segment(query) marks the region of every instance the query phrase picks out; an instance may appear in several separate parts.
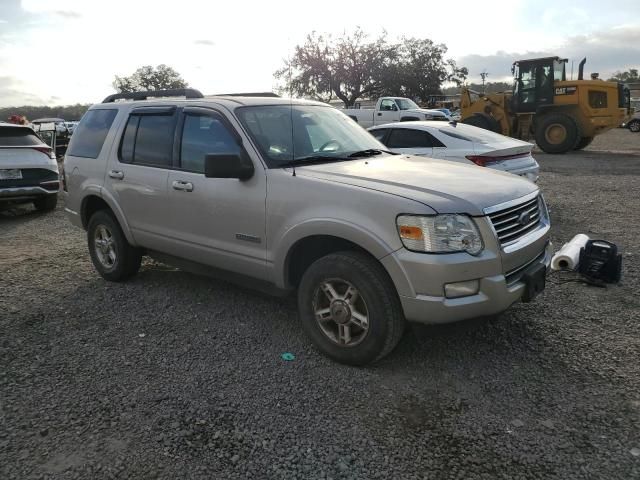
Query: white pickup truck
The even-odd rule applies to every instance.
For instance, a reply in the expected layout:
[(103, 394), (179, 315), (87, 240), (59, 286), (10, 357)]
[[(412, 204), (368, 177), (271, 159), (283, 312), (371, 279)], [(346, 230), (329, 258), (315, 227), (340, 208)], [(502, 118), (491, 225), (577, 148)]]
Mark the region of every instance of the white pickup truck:
[(441, 111), (421, 108), (415, 102), (410, 99), (401, 97), (382, 97), (378, 99), (375, 108), (368, 108), (344, 109), (340, 111), (354, 120), (363, 127), (367, 128), (378, 125), (402, 121), (434, 120), (451, 121), (451, 118)]

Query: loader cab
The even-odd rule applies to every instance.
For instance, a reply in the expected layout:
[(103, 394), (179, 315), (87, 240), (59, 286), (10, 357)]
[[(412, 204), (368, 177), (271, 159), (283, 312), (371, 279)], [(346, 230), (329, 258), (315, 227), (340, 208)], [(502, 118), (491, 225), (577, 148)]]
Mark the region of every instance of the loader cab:
[(566, 74), (565, 67), (567, 60), (556, 57), (549, 57), (545, 58), (523, 60), (515, 62), (512, 67), (512, 72), (514, 76), (513, 106), (513, 110), (519, 113), (524, 113), (535, 112), (540, 106), (553, 104), (554, 88), (554, 81), (566, 81)]

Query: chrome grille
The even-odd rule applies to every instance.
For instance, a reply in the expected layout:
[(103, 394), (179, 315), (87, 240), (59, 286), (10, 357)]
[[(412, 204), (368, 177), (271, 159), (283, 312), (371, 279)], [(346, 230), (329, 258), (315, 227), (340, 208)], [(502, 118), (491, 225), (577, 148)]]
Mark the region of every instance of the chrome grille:
[(503, 246), (514, 242), (531, 231), (535, 230), (540, 222), (540, 208), (538, 196), (521, 204), (503, 209), (489, 214), (489, 217), (495, 230), (501, 245)]

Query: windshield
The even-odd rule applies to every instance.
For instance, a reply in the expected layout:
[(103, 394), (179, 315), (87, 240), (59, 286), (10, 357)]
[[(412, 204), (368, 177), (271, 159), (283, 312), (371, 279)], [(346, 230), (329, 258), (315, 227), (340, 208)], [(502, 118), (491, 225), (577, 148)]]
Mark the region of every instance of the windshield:
[(420, 108), (416, 103), (409, 99), (403, 98), (397, 98), (396, 101), (400, 110), (418, 109)]
[(277, 167), (299, 160), (315, 156), (331, 159), (342, 159), (355, 152), (370, 149), (385, 150), (385, 146), (380, 143), (368, 132), (338, 110), (328, 106), (298, 105), (273, 105), (269, 106), (241, 107), (236, 110), (239, 119), (257, 145), (270, 167)]

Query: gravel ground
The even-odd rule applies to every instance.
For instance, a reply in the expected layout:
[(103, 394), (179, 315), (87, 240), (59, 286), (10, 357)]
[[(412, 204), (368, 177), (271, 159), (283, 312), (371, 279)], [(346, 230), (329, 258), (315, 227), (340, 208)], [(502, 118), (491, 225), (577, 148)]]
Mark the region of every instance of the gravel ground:
[[(22, 208), (0, 213), (0, 479), (58, 478), (219, 479), (245, 478), (482, 479), (623, 479), (640, 478), (640, 271), (640, 194), (640, 155), (605, 154), (592, 150), (561, 156), (537, 155), (543, 169), (540, 182), (550, 206), (556, 248), (580, 231), (616, 242), (625, 253), (622, 284), (602, 289), (551, 277), (546, 292), (533, 303), (516, 305), (498, 319), (477, 320), (439, 327), (412, 326), (394, 354), (371, 368), (352, 368), (335, 364), (318, 354), (301, 333), (292, 299), (277, 299), (147, 261), (138, 276), (124, 284), (108, 284), (95, 273), (86, 250), (84, 233), (68, 225), (61, 208), (47, 216)], [(282, 361), (282, 352), (294, 353), (294, 361)]]

